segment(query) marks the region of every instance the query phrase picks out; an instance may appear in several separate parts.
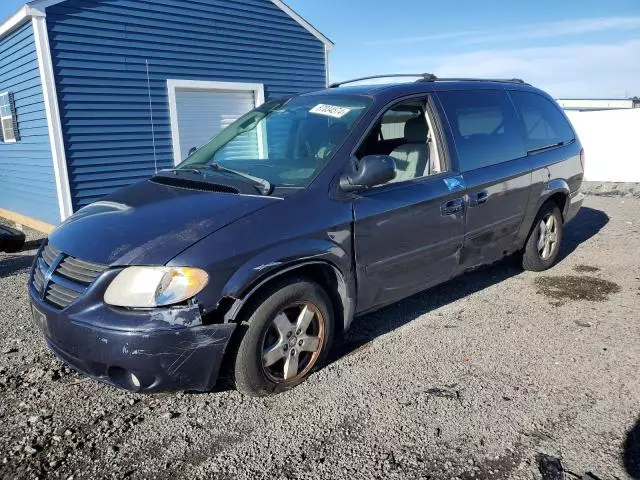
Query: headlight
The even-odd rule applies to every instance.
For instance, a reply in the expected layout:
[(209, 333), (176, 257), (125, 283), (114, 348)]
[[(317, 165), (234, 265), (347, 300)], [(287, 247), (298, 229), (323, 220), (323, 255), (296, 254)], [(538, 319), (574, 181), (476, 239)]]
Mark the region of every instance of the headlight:
[(113, 306), (135, 308), (148, 308), (173, 305), (192, 298), (204, 289), (208, 282), (208, 277), (207, 273), (199, 269), (183, 267), (174, 268), (168, 267), (128, 267), (115, 277), (104, 295), (104, 302)]

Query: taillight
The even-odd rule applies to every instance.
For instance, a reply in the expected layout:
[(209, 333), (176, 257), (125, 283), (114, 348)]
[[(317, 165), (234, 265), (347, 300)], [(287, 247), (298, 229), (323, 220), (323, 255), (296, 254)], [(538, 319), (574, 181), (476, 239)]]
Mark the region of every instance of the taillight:
[(580, 152), (580, 160), (582, 167), (584, 173), (585, 167), (585, 163), (586, 161), (584, 148), (582, 148)]

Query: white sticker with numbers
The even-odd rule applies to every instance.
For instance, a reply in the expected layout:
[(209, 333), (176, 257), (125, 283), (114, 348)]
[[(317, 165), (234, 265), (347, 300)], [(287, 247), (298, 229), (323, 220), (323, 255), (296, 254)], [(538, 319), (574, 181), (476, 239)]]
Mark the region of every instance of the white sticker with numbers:
[(311, 113), (337, 118), (341, 118), (348, 114), (351, 110), (351, 109), (343, 107), (323, 104), (319, 104), (309, 111)]

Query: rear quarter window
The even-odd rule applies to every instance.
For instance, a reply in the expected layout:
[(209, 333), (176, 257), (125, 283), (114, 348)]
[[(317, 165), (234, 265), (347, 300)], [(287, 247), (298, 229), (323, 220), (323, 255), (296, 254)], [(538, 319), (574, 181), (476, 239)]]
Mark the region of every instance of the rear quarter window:
[(439, 91), (438, 96), (445, 112), (455, 140), (460, 170), (463, 172), (501, 163), (522, 157), (526, 154), (526, 150), (519, 122), (512, 103), (505, 91), (495, 90)]
[(525, 135), (528, 151), (535, 150), (563, 143), (568, 143), (575, 140), (575, 135), (570, 125), (556, 104), (544, 97), (535, 93), (519, 91), (511, 91), (509, 93), (524, 125)]

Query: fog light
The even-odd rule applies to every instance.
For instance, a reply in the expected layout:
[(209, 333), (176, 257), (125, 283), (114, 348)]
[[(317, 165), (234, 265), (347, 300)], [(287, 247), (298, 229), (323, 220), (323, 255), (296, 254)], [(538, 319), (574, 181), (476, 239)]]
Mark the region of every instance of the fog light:
[(140, 380), (139, 379), (135, 374), (131, 373), (130, 376), (130, 380), (132, 385), (136, 388), (140, 388), (141, 384)]

